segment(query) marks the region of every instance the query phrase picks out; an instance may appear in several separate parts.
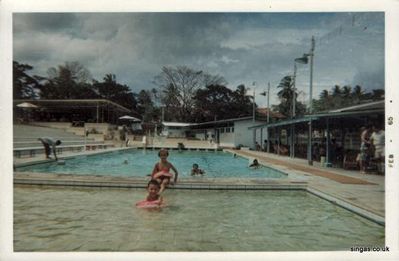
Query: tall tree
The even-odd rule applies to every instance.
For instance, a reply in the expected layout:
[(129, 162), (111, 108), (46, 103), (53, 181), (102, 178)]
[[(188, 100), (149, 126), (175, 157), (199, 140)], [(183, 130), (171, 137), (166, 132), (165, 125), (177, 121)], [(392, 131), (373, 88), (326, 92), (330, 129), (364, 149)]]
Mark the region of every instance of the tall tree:
[(131, 110), (136, 111), (137, 107), (137, 102), (134, 93), (130, 90), (129, 86), (118, 83), (114, 74), (106, 74), (102, 82), (93, 81), (93, 89), (97, 94), (99, 98), (110, 100), (119, 104)]
[(195, 104), (194, 97), (197, 90), (204, 86), (222, 82), (225, 80), (219, 76), (213, 76), (202, 71), (197, 71), (186, 66), (179, 66), (175, 67), (165, 66), (161, 69), (161, 73), (154, 78), (154, 83), (159, 87), (160, 91), (162, 103), (165, 105), (167, 115), (171, 117), (171, 120), (184, 121), (188, 121), (192, 118), (192, 114)]
[(13, 98), (15, 99), (38, 98), (38, 91), (40, 88), (40, 84), (38, 80), (41, 77), (35, 76), (30, 76), (27, 71), (34, 69), (31, 65), (25, 64), (21, 64), (16, 61), (13, 61)]
[(363, 91), (361, 86), (357, 85), (356, 85), (352, 92), (352, 96), (353, 102), (355, 104), (361, 103), (359, 102), (361, 101), (364, 94), (364, 91)]
[(372, 90), (372, 92), (364, 92), (361, 86), (357, 85), (353, 89), (347, 85), (341, 88), (337, 84), (331, 90), (331, 95), (327, 90), (323, 90), (320, 94), (319, 99), (315, 101), (315, 111), (326, 111), (340, 108), (372, 100), (380, 100), (384, 99), (384, 90), (380, 89)]
[(193, 116), (193, 122), (200, 122), (235, 118), (252, 115), (252, 102), (246, 94), (246, 89), (244, 85), (239, 85), (235, 91), (233, 91), (225, 86), (221, 85), (210, 85), (203, 89), (198, 90), (195, 96), (195, 108)]
[(281, 89), (277, 94), (281, 103), (276, 106), (273, 106), (274, 110), (277, 110), (284, 115), (290, 118), (293, 114), (293, 97), (295, 97), (295, 113), (296, 115), (300, 115), (304, 113), (306, 109), (305, 104), (304, 106), (301, 102), (297, 101), (298, 93), (294, 91), (293, 84), (294, 84), (292, 76), (286, 76), (281, 79), (281, 80), (278, 86), (277, 87)]
[(92, 89), (89, 83), (91, 79), (91, 75), (89, 71), (84, 66), (77, 62), (67, 62), (63, 65), (60, 65), (56, 68), (53, 67), (48, 70), (48, 77), (46, 82), (41, 89), (40, 95), (42, 98), (55, 99), (75, 99), (82, 98), (82, 93), (85, 93), (86, 97), (84, 98), (94, 98), (96, 95)]
[(137, 95), (137, 112), (141, 115), (142, 115), (143, 119), (145, 122), (149, 122), (155, 120), (159, 120), (159, 109), (156, 108), (154, 102), (154, 90), (141, 90)]

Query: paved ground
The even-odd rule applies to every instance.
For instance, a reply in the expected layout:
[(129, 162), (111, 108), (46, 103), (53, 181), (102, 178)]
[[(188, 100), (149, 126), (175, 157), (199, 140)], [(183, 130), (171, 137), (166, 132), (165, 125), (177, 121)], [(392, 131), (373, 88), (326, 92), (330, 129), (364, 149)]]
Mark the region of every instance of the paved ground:
[[(385, 177), (373, 174), (361, 174), (357, 171), (349, 171), (333, 168), (327, 168), (321, 167), (316, 161), (312, 167), (307, 164), (307, 160), (297, 159), (261, 152), (245, 150), (227, 150), (240, 156), (248, 158), (256, 158), (263, 164), (281, 170), (289, 175), (288, 180), (271, 180), (267, 182), (262, 182), (256, 179), (246, 180), (241, 179), (231, 180), (195, 179), (188, 179), (177, 184), (176, 188), (225, 188), (235, 186), (240, 189), (245, 189), (246, 187), (257, 188), (255, 186), (287, 188), (300, 188), (306, 185), (308, 189), (316, 193), (320, 192), (326, 195), (339, 200), (343, 202), (377, 216), (382, 220), (385, 216)], [(16, 172), (14, 179), (20, 180), (19, 184), (37, 181), (45, 177), (52, 182), (67, 182), (75, 184), (83, 184), (87, 182), (95, 183), (100, 185), (106, 183), (120, 188), (125, 183), (132, 187), (145, 184), (146, 178), (136, 179), (123, 179), (92, 177), (87, 180), (87, 177), (73, 177), (70, 175), (55, 175), (51, 176)], [(33, 158), (14, 158), (14, 164), (18, 165), (36, 161), (46, 161), (43, 155), (39, 155)], [(113, 148), (105, 150), (89, 151), (75, 153), (71, 152), (66, 152), (59, 156), (60, 160), (61, 158), (73, 155), (86, 155), (98, 153), (100, 151), (112, 151), (119, 150), (122, 148)]]
[(273, 154), (261, 152), (245, 150), (231, 150), (231, 152), (247, 157), (256, 158), (262, 163), (266, 165), (270, 165), (275, 168), (280, 169), (299, 177), (302, 177), (304, 181), (308, 182), (308, 187), (322, 192), (344, 201), (350, 204), (368, 211), (385, 218), (385, 176), (372, 174), (362, 174), (358, 171), (351, 171), (335, 168), (329, 168), (321, 167), (316, 161), (313, 166), (309, 166), (307, 160), (298, 159), (294, 159), (284, 156), (278, 156)]

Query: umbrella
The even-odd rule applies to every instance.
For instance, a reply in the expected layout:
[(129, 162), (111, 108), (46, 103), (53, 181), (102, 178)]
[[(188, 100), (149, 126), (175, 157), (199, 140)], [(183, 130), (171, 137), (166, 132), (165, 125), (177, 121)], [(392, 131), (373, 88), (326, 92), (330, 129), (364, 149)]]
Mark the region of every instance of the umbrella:
[(22, 108), (38, 108), (39, 106), (26, 102), (22, 102), (24, 103), (21, 103), (15, 106)]
[(128, 115), (124, 115), (124, 116), (119, 117), (119, 119), (124, 120), (138, 121), (142, 121), (139, 119)]

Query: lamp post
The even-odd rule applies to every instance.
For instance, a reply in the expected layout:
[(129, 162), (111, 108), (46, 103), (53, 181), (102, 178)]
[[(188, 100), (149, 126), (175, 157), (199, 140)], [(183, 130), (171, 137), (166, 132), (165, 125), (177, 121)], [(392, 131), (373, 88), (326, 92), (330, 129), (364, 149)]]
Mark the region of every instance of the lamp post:
[[(310, 69), (309, 90), (309, 115), (311, 116), (312, 115), (313, 111), (313, 100), (312, 96), (313, 92), (313, 62), (315, 43), (314, 36), (312, 36), (311, 48), (310, 49), (309, 53), (305, 54), (300, 58), (296, 58), (295, 61), (296, 62), (304, 64), (307, 64), (309, 59), (307, 58), (310, 58)], [(309, 124), (308, 122), (309, 127), (308, 134), (308, 154), (307, 156), (309, 165), (313, 165), (312, 152), (312, 118), (310, 117)]]
[[(314, 36), (312, 36), (311, 43), (311, 48), (309, 53), (308, 54), (304, 54), (302, 58), (296, 58), (295, 61), (296, 62), (304, 64), (307, 64), (310, 57), (310, 83), (309, 88), (310, 86), (309, 93), (309, 114), (311, 115), (313, 112), (312, 98), (313, 86), (313, 59), (314, 55), (315, 41)], [(312, 154), (312, 120), (311, 117), (308, 123), (308, 142), (307, 147), (308, 145), (308, 151), (307, 155), (308, 163), (309, 165), (313, 165)]]
[[(296, 75), (297, 69), (296, 62), (294, 62), (294, 71), (292, 87), (292, 119), (294, 119), (296, 115)], [(290, 157), (294, 158), (295, 150), (294, 146), (295, 140), (294, 134), (295, 130), (295, 127), (293, 122), (291, 125), (291, 140), (290, 153)]]
[[(311, 49), (309, 53), (310, 59), (310, 81), (309, 100), (309, 110), (310, 116), (313, 112), (312, 99), (313, 79), (313, 59), (314, 55), (315, 41), (313, 36), (312, 35), (311, 44)], [(308, 163), (309, 165), (313, 165), (312, 154), (312, 120), (310, 117), (309, 123), (309, 127), (308, 150)]]
[[(254, 82), (252, 83), (253, 89), (253, 116), (252, 114), (253, 125), (255, 125), (256, 112), (255, 99), (255, 88), (256, 82)], [(256, 130), (254, 127), (253, 132), (253, 147), (255, 151), (256, 149)]]
[(252, 83), (253, 87), (253, 97), (252, 95), (253, 99), (253, 116), (252, 114), (253, 118), (252, 116), (253, 120), (253, 123), (255, 123), (255, 119), (256, 111), (255, 113), (256, 108), (255, 103), (255, 86), (256, 82), (254, 82)]
[[(269, 123), (270, 115), (269, 100), (270, 102), (270, 82), (268, 82), (268, 87), (267, 91), (265, 91), (261, 93), (260, 94), (260, 95), (265, 96), (267, 95), (267, 124)], [(267, 145), (267, 151), (268, 153), (270, 149), (269, 148), (269, 138), (268, 125), (266, 128), (267, 137), (268, 141), (266, 145)]]
[(294, 62), (294, 71), (292, 89), (293, 93), (292, 98), (293, 99), (292, 102), (292, 118), (295, 118), (296, 114), (296, 107), (295, 109), (296, 105), (296, 77), (297, 69), (296, 62)]

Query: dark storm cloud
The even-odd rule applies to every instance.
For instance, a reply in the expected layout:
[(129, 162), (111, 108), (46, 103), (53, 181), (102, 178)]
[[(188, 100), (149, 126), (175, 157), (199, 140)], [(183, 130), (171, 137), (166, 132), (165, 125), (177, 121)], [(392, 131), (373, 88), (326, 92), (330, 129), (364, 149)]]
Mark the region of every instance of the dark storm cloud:
[[(155, 75), (160, 73), (162, 66), (169, 65), (173, 66), (182, 65), (224, 76), (233, 90), (239, 84), (251, 85), (254, 81), (263, 87), (270, 81), (272, 86), (277, 86), (282, 77), (293, 72), (294, 59), (309, 51), (311, 35), (316, 37), (314, 80), (314, 96), (318, 95), (324, 88), (330, 89), (334, 84), (352, 84), (356, 75), (360, 79), (366, 75), (375, 75), (372, 79), (377, 79), (384, 67), (384, 26), (382, 13), (333, 13), (99, 13), (27, 14), (19, 13), (14, 15), (14, 60), (34, 65), (34, 74), (45, 75), (48, 68), (62, 64), (66, 61), (78, 61), (89, 69), (94, 77), (100, 81), (108, 73), (115, 74), (119, 82), (129, 85), (134, 91), (156, 87), (151, 83)], [(309, 81), (309, 65), (300, 65), (298, 69), (298, 86), (307, 92)], [(337, 33), (336, 28), (343, 25), (344, 31)], [(278, 92), (275, 88), (271, 92)]]
[(58, 32), (63, 30), (67, 30), (72, 32), (75, 27), (79, 25), (79, 19), (77, 19), (76, 14), (70, 13), (15, 13), (13, 16), (13, 29), (14, 33), (24, 32), (28, 31), (45, 32)]
[(353, 79), (352, 86), (359, 85), (365, 90), (370, 91), (376, 89), (384, 89), (385, 84), (384, 73), (383, 68), (378, 68), (378, 70), (372, 70), (359, 72), (355, 75)]

